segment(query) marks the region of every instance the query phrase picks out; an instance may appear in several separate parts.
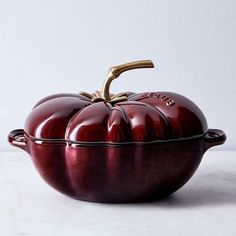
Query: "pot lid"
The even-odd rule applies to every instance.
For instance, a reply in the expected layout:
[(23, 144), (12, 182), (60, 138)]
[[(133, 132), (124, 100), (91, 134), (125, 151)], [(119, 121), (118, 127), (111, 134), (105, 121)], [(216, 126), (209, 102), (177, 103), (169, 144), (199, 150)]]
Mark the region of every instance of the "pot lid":
[(208, 128), (206, 120), (204, 115), (198, 107), (192, 101), (185, 97), (176, 93), (166, 92), (124, 93), (113, 95), (109, 94), (109, 87), (112, 80), (117, 78), (124, 71), (137, 68), (144, 68), (153, 67), (152, 62), (148, 60), (129, 63), (115, 67), (110, 69), (102, 90), (93, 94), (83, 92), (79, 94), (57, 94), (44, 98), (37, 103), (27, 118), (25, 124), (25, 131), (27, 135), (34, 139), (63, 140), (70, 142), (140, 142), (160, 141), (187, 138), (191, 138), (205, 134)]

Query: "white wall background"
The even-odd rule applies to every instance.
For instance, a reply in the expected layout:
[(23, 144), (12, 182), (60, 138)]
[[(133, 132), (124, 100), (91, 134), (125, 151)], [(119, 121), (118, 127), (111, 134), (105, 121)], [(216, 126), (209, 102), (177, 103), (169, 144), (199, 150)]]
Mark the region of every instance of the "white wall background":
[(6, 139), (10, 130), (23, 127), (25, 119), (34, 104), (43, 97), (57, 92), (77, 92), (84, 90), (91, 92), (101, 88), (104, 79), (109, 66), (140, 59), (152, 59), (158, 67), (154, 70), (140, 70), (127, 73), (113, 83), (112, 90), (116, 92), (129, 90), (139, 92), (143, 91), (166, 90), (178, 92), (190, 98), (197, 103), (207, 117), (209, 127), (222, 129), (227, 133), (228, 139), (225, 145), (218, 149), (236, 149), (236, 21), (236, 0), (161, 0), (96, 1), (86, 0), (81, 1), (71, 0), (63, 1), (42, 0), (38, 1), (24, 0), (6, 1), (0, 0), (0, 150), (16, 150), (7, 143)]

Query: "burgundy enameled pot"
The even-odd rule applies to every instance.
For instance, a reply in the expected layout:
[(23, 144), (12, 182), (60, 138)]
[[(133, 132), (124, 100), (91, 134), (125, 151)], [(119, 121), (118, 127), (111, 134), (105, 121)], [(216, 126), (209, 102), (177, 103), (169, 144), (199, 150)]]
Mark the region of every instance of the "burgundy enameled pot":
[(152, 200), (167, 196), (182, 187), (191, 177), (199, 166), (203, 155), (208, 148), (225, 143), (226, 137), (223, 131), (215, 129), (208, 129), (206, 120), (200, 109), (190, 100), (180, 95), (168, 92), (122, 93), (115, 95), (109, 93), (110, 82), (123, 72), (132, 69), (153, 67), (152, 61), (146, 60), (120, 65), (110, 69), (102, 90), (92, 94), (84, 92), (77, 94), (58, 94), (47, 97), (39, 101), (34, 107), (26, 120), (24, 129), (14, 130), (9, 134), (8, 139), (11, 144), (24, 150), (30, 154), (37, 169), (45, 181), (57, 190), (73, 198), (89, 201), (118, 203), (123, 202), (136, 202)]

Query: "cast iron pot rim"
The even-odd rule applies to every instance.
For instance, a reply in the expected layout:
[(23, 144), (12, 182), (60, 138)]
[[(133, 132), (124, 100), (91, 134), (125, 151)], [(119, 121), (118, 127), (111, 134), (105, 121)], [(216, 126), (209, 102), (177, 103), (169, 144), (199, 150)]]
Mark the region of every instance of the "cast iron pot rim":
[(77, 141), (62, 139), (53, 139), (45, 138), (36, 138), (24, 132), (24, 135), (27, 140), (34, 142), (38, 144), (65, 144), (69, 146), (116, 146), (120, 147), (125, 146), (140, 146), (156, 144), (163, 144), (176, 142), (180, 142), (198, 139), (204, 138), (209, 132), (208, 130), (206, 133), (201, 134), (188, 137), (177, 138), (162, 140), (157, 140), (145, 142), (122, 142), (102, 141), (93, 142), (83, 141)]

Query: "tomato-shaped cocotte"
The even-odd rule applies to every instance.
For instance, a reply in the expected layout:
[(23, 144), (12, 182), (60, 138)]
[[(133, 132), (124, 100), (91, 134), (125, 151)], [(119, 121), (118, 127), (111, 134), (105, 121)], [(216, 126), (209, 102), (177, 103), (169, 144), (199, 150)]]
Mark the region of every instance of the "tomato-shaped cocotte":
[(91, 94), (84, 92), (77, 94), (56, 94), (40, 100), (34, 107), (26, 120), (24, 130), (14, 130), (9, 135), (10, 143), (25, 150), (31, 154), (35, 165), (44, 179), (56, 189), (74, 198), (91, 201), (106, 202), (126, 202), (141, 201), (165, 196), (175, 191), (188, 181), (200, 163), (203, 153), (209, 148), (215, 145), (222, 144), (226, 138), (224, 132), (220, 130), (208, 130), (206, 119), (200, 109), (189, 99), (181, 95), (170, 92), (146, 92), (140, 93), (126, 92), (113, 95), (109, 92), (111, 82), (125, 71), (138, 68), (153, 68), (153, 63), (148, 60), (119, 65), (110, 69), (102, 90)]

